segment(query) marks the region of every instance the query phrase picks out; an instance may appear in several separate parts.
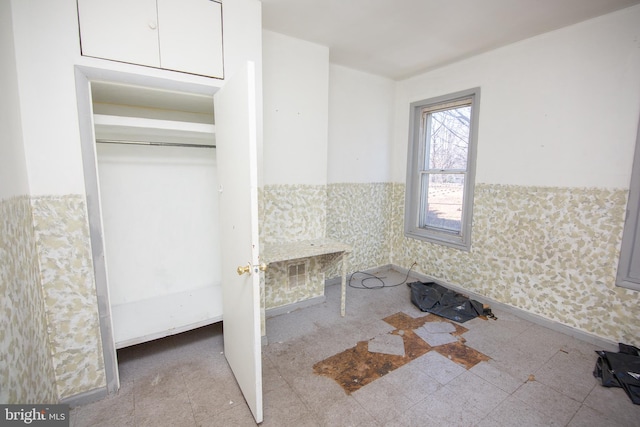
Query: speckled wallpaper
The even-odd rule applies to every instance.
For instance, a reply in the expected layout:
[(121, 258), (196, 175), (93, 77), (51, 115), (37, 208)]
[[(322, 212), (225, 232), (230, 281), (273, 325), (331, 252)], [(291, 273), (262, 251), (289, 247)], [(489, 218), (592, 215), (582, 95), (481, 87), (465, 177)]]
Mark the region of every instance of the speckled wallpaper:
[(0, 201), (0, 311), (2, 318), (0, 325), (0, 403), (56, 403), (58, 398), (54, 370), (50, 354), (45, 307), (43, 300), (30, 201), (27, 195)]
[(420, 272), (544, 317), (607, 339), (640, 345), (640, 293), (614, 286), (626, 206), (627, 190), (576, 188), (551, 188), (476, 184), (471, 252), (467, 252), (404, 237), (403, 230), (405, 184), (395, 184), (393, 192), (392, 237), (392, 259), (394, 264), (407, 268), (416, 260)]
[(51, 347), (51, 355), (55, 372), (58, 395), (61, 399), (98, 388), (106, 385), (104, 365), (99, 326), (99, 319), (89, 235), (89, 231), (84, 196), (76, 195), (37, 197), (32, 199), (33, 220), (42, 281)]
[(262, 204), (261, 209), (263, 216), (261, 223), (261, 240), (266, 244), (276, 242), (297, 241), (324, 237), (326, 225), (326, 202), (327, 196), (326, 185), (270, 185), (262, 188)]
[[(392, 206), (393, 185), (389, 183), (371, 183), (369, 184), (330, 184), (327, 188), (327, 237), (334, 239), (352, 246), (354, 251), (349, 255), (349, 271), (365, 270), (389, 264), (391, 248), (390, 230), (390, 221)], [(336, 265), (328, 273), (328, 277), (334, 277), (341, 274)]]

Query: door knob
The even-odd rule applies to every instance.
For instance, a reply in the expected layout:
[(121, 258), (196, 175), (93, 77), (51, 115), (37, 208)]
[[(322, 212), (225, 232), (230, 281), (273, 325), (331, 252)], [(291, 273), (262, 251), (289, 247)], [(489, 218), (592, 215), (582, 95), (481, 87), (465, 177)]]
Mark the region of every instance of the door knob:
[[(252, 267), (250, 263), (249, 263), (245, 266), (238, 266), (236, 272), (237, 270), (238, 275), (247, 274), (245, 273), (250, 273), (252, 269)], [(256, 266), (255, 267), (255, 272), (258, 273), (258, 270), (263, 272), (267, 270), (267, 265), (266, 263), (262, 263)]]
[(251, 269), (251, 265), (249, 264), (245, 266), (238, 266), (236, 272), (237, 270), (238, 275), (241, 275), (246, 273), (250, 273)]

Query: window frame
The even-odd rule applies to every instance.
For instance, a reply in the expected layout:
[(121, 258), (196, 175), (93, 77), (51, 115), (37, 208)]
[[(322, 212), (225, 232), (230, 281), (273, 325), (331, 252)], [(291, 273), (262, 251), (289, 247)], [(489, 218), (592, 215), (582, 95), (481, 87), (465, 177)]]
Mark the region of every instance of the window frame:
[[(412, 238), (447, 246), (470, 252), (471, 244), (471, 239), (476, 166), (480, 95), (480, 87), (474, 88), (410, 103), (409, 139), (408, 144), (404, 226), (405, 236)], [(467, 156), (467, 165), (464, 182), (462, 216), (460, 233), (453, 232), (434, 227), (419, 227), (421, 213), (419, 208), (422, 204), (420, 179), (421, 175), (420, 163), (426, 146), (422, 124), (422, 117), (424, 109), (431, 109), (439, 105), (452, 103), (471, 98), (471, 120), (469, 132), (469, 144)]]
[[(616, 286), (638, 291), (640, 291), (640, 278), (637, 271), (638, 267), (640, 252), (640, 122), (639, 122), (631, 177), (631, 181), (628, 196), (625, 221), (621, 243), (619, 261), (616, 278)], [(634, 265), (634, 254), (636, 258)], [(635, 273), (631, 272), (635, 269)]]

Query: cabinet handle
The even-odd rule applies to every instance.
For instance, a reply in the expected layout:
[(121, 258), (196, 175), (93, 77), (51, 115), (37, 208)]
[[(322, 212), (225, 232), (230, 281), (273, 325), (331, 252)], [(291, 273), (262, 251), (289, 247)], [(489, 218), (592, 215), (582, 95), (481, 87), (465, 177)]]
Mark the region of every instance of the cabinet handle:
[(155, 30), (157, 27), (157, 23), (154, 21), (149, 21), (148, 24), (149, 28), (153, 30)]

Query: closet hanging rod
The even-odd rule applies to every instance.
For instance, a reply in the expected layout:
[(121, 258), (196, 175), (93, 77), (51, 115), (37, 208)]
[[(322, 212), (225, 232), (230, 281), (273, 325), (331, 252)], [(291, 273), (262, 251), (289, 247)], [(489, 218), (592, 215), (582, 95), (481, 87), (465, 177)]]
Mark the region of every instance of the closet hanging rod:
[(141, 141), (125, 140), (98, 139), (96, 139), (96, 143), (114, 144), (133, 145), (156, 146), (184, 147), (187, 148), (216, 148), (216, 145), (202, 144), (176, 143), (166, 142)]

